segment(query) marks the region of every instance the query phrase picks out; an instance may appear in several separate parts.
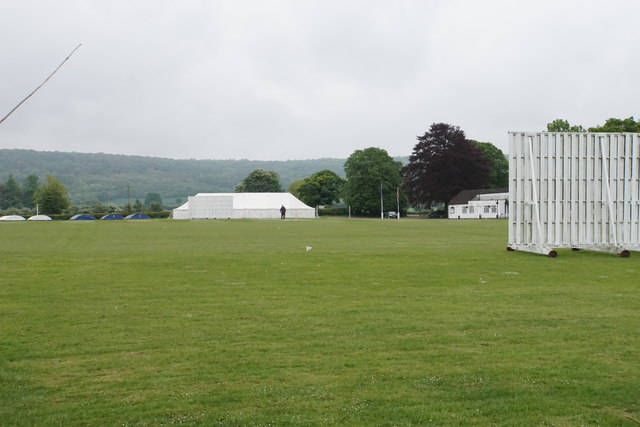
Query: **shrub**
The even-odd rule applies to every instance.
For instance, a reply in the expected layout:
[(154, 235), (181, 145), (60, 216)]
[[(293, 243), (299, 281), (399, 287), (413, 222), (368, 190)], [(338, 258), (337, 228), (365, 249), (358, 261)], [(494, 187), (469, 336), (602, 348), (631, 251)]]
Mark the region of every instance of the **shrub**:
[(318, 209), (318, 215), (321, 216), (347, 216), (348, 214), (348, 208), (342, 207), (324, 207), (326, 208)]

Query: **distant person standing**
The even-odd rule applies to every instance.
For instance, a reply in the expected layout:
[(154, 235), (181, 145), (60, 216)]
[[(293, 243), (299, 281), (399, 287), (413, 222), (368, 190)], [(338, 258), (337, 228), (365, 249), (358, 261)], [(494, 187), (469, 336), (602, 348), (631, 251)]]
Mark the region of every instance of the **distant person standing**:
[(286, 219), (285, 218), (286, 213), (286, 209), (283, 204), (280, 209), (281, 219), (282, 220)]

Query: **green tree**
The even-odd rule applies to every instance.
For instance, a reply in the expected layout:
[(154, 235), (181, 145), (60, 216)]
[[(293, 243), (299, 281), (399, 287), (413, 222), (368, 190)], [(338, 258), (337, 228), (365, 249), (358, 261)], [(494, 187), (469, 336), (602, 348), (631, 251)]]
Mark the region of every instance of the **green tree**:
[(640, 132), (640, 122), (636, 122), (633, 117), (630, 117), (626, 119), (609, 118), (604, 125), (595, 127), (589, 128), (589, 132), (611, 132), (615, 133), (620, 132), (633, 132), (635, 133)]
[(67, 188), (55, 177), (47, 173), (46, 178), (47, 182), (39, 186), (34, 195), (34, 201), (39, 204), (40, 211), (47, 214), (60, 214), (71, 205)]
[(0, 183), (0, 210), (3, 210), (5, 206), (6, 187), (6, 186), (1, 180)]
[(134, 204), (133, 205), (133, 211), (136, 212), (142, 212), (144, 208), (143, 204), (142, 203), (139, 199), (136, 199)]
[(480, 142), (473, 140), (468, 141), (481, 150), (483, 154), (489, 161), (490, 170), (486, 188), (503, 188), (508, 187), (509, 166), (507, 158), (501, 150), (490, 142)]
[(259, 168), (250, 173), (234, 188), (234, 192), (282, 192), (283, 190), (281, 185), (279, 176), (276, 172)]
[(297, 198), (300, 198), (300, 193), (299, 189), (302, 184), (304, 183), (304, 179), (300, 179), (292, 182), (289, 186), (287, 190), (287, 191), (293, 195)]
[(160, 212), (163, 210), (163, 206), (160, 202), (156, 201), (151, 201), (150, 203), (146, 205), (148, 211), (151, 212)]
[(335, 201), (338, 202), (340, 198), (340, 193), (342, 188), (346, 181), (333, 171), (326, 169), (313, 173), (310, 177), (305, 178), (299, 188), (299, 194), (298, 198), (306, 204), (312, 206), (331, 204)]
[(434, 123), (424, 135), (420, 136), (407, 165), (403, 169), (405, 187), (409, 194), (410, 201), (415, 205), (430, 205), (441, 202), (447, 206), (449, 201), (461, 190), (484, 188), (488, 181), (490, 171), (489, 160), (478, 147), (467, 140), (464, 133), (459, 127), (443, 123)]
[(122, 215), (126, 216), (131, 214), (134, 213), (131, 203), (126, 203), (122, 208)]
[[(396, 210), (397, 202), (396, 197), (398, 188), (401, 184), (402, 180), (400, 172), (402, 164), (389, 156), (386, 150), (373, 147), (357, 150), (345, 161), (344, 168), (347, 180), (342, 189), (342, 197), (356, 215), (373, 216), (379, 215), (381, 211), (381, 193), (384, 203), (385, 210)], [(405, 203), (401, 198), (401, 209), (404, 209)]]
[(577, 125), (571, 126), (567, 120), (557, 119), (547, 124), (547, 131), (550, 132), (587, 132), (581, 125)]
[(5, 191), (3, 207), (5, 209), (11, 208), (13, 207), (18, 208), (22, 207), (22, 190), (19, 184), (11, 174), (9, 176), (5, 185)]
[(159, 204), (161, 208), (163, 206), (163, 202), (161, 196), (157, 193), (150, 193), (152, 192), (148, 193), (147, 194), (144, 201), (144, 205), (147, 206), (151, 206), (152, 201), (153, 202), (157, 202), (155, 203)]
[(22, 193), (22, 202), (25, 207), (31, 208), (35, 207), (34, 200), (34, 196), (39, 186), (39, 178), (36, 174), (31, 174), (27, 176), (27, 177), (23, 186)]

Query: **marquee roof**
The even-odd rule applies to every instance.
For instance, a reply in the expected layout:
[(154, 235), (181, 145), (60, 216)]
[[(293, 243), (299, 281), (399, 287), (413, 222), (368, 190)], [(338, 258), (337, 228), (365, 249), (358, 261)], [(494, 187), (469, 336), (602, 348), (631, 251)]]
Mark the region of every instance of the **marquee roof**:
[[(231, 196), (233, 200), (233, 209), (278, 209), (284, 205), (286, 209), (313, 209), (305, 204), (290, 193), (280, 192), (278, 193), (268, 192), (262, 193), (198, 193), (195, 197), (227, 197)], [(175, 209), (180, 210), (189, 208), (189, 201)]]

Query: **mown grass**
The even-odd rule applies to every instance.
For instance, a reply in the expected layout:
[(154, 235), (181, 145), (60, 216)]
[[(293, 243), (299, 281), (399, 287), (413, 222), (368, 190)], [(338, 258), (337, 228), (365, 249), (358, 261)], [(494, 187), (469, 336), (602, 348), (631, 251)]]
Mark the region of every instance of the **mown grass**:
[(625, 259), (609, 254), (560, 250), (557, 259), (506, 250), (506, 221), (322, 219), (315, 220), (105, 221), (0, 224), (0, 376), (0, 425), (163, 425), (174, 424), (248, 426), (347, 425), (634, 425), (640, 418), (640, 294), (639, 287), (640, 255)]

